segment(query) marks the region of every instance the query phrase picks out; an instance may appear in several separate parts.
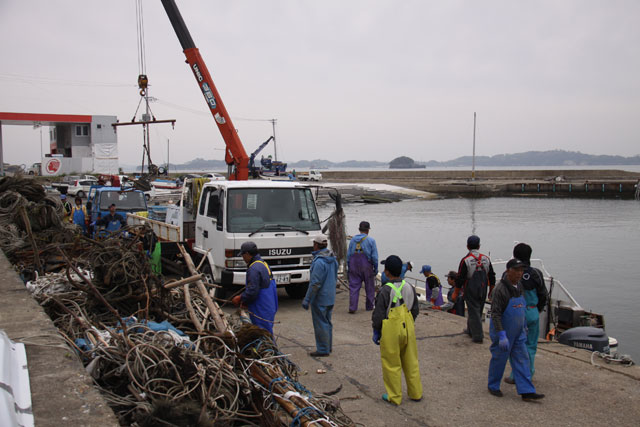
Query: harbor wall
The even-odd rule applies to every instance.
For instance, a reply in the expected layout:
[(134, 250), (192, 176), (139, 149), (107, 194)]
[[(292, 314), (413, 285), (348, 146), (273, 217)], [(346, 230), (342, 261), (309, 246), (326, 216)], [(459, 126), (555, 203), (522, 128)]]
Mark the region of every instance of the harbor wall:
[(32, 297), (2, 251), (0, 253), (0, 326), (12, 341), (25, 343), (32, 400), (32, 409), (36, 426), (50, 426), (54, 427), (66, 425), (99, 426), (118, 426), (119, 424), (113, 412), (94, 386), (91, 378), (86, 372), (76, 354), (67, 346), (49, 317)]
[(640, 179), (640, 173), (616, 170), (488, 170), (476, 171), (475, 179), (471, 179), (471, 173), (467, 171), (388, 170), (376, 171), (323, 171), (324, 182), (340, 182), (381, 183), (400, 186), (435, 193), (444, 196), (492, 197), (497, 196), (531, 196), (609, 198), (635, 198), (636, 186)]

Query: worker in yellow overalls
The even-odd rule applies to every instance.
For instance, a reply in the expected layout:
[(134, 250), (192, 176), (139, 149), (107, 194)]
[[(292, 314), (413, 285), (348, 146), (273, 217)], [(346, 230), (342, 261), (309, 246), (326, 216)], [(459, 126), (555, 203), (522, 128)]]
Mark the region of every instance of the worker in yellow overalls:
[(417, 296), (414, 287), (400, 278), (402, 270), (402, 260), (398, 257), (392, 254), (384, 261), (385, 273), (389, 280), (382, 287), (376, 298), (374, 311), (372, 316), (373, 340), (380, 348), (383, 377), (386, 393), (381, 397), (384, 401), (397, 405), (401, 405), (402, 397), (402, 373), (404, 372), (409, 398), (419, 402), (422, 398), (422, 390), (417, 351), (417, 346), (414, 327), (414, 321), (419, 312)]

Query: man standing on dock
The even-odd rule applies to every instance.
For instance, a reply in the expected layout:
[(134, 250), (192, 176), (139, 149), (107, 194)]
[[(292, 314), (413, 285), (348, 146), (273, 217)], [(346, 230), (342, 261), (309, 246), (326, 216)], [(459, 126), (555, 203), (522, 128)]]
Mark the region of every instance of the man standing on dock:
[[(526, 264), (521, 283), (524, 289), (524, 296), (527, 304), (525, 314), (527, 329), (527, 336), (526, 345), (529, 357), (531, 378), (535, 373), (534, 363), (539, 335), (539, 313), (543, 311), (548, 299), (548, 293), (545, 284), (542, 272), (538, 269), (531, 266), (530, 260), (532, 252), (532, 247), (525, 243), (518, 243), (513, 250), (513, 256)], [(515, 383), (512, 371), (509, 377), (505, 377), (505, 382), (511, 384)]]
[(404, 373), (409, 398), (414, 401), (418, 401), (422, 399), (423, 392), (420, 375), (414, 322), (419, 312), (418, 300), (414, 287), (400, 278), (402, 267), (402, 261), (398, 256), (392, 255), (385, 259), (385, 274), (388, 278), (381, 288), (376, 298), (375, 310), (372, 314), (373, 342), (380, 346), (381, 362), (386, 393), (382, 395), (382, 400), (400, 406), (402, 399), (402, 373)]
[(467, 243), (468, 254), (461, 261), (459, 265), (458, 276), (456, 283), (456, 289), (453, 295), (454, 301), (461, 293), (467, 306), (467, 328), (465, 332), (470, 335), (474, 343), (483, 343), (482, 314), (489, 287), (489, 295), (495, 284), (495, 273), (492, 266), (490, 258), (486, 255), (479, 253), (480, 243), (480, 239), (477, 235), (468, 236)]
[(316, 343), (316, 351), (309, 354), (313, 357), (328, 357), (332, 350), (332, 312), (335, 301), (338, 263), (335, 256), (328, 248), (328, 237), (322, 234), (313, 238), (313, 260), (311, 264), (309, 286), (301, 306), (307, 311), (310, 306)]
[(366, 294), (366, 310), (373, 310), (375, 298), (375, 288), (374, 277), (378, 272), (378, 255), (377, 246), (375, 240), (369, 236), (370, 224), (366, 221), (362, 221), (359, 225), (360, 234), (353, 237), (350, 242), (347, 253), (347, 260), (350, 296), (349, 313), (354, 314), (357, 310), (360, 290), (363, 282)]
[(526, 343), (527, 338), (525, 312), (527, 303), (524, 294), (524, 289), (520, 281), (527, 266), (523, 261), (513, 258), (507, 264), (507, 271), (496, 288), (493, 294), (490, 327), (491, 344), (490, 348), (491, 354), (488, 377), (488, 389), (491, 394), (497, 397), (503, 397), (500, 387), (507, 359), (509, 359), (512, 367), (517, 393), (521, 395), (523, 400), (537, 400), (543, 398), (544, 394), (538, 394), (532, 382)]

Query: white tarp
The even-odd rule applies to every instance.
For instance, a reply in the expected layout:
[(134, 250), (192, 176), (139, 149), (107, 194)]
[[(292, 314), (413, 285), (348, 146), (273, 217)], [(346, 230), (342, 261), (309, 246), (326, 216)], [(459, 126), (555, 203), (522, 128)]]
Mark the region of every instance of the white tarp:
[(30, 387), (26, 353), (24, 344), (11, 341), (3, 330), (0, 330), (0, 426), (22, 426), (29, 427), (34, 426), (34, 420), (32, 408)]
[(93, 156), (94, 160), (93, 171), (94, 173), (107, 174), (111, 175), (114, 174), (118, 174), (118, 157), (117, 142), (109, 143), (104, 142), (102, 143), (93, 143)]

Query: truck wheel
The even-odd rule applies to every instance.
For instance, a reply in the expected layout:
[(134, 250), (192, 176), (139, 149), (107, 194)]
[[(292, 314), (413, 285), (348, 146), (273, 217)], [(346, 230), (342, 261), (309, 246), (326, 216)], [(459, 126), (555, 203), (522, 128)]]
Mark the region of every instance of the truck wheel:
[(80, 190), (76, 193), (76, 197), (84, 198), (85, 197), (85, 193), (81, 190)]
[(301, 299), (305, 297), (309, 284), (307, 281), (306, 283), (302, 283), (286, 285), (285, 289), (289, 297), (293, 299)]
[[(213, 284), (214, 282), (212, 271), (212, 270), (208, 262), (207, 262), (202, 269), (202, 272), (206, 281)], [(214, 291), (214, 297), (218, 299), (225, 299), (226, 297), (226, 290), (223, 288), (215, 288)]]

